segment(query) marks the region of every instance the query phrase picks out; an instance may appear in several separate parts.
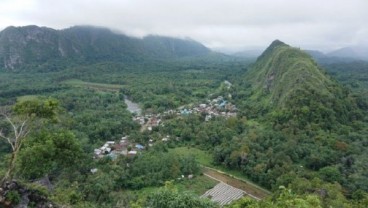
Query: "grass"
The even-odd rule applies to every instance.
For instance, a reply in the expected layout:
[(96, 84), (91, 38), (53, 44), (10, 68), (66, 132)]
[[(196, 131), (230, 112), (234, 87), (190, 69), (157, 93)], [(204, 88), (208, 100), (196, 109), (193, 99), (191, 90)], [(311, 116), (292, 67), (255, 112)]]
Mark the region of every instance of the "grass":
[[(192, 179), (188, 179), (176, 180), (176, 181), (172, 183), (174, 190), (176, 190), (180, 193), (187, 192), (185, 193), (190, 193), (194, 195), (199, 196), (203, 195), (206, 191), (214, 187), (218, 182), (203, 175), (198, 175), (200, 176), (196, 176)], [(140, 190), (128, 191), (138, 196), (138, 198), (145, 198), (155, 192), (164, 187), (165, 186), (160, 186), (162, 187), (146, 187)]]
[(218, 181), (214, 180), (203, 175), (199, 175), (201, 176), (197, 176), (190, 180), (186, 179), (183, 180), (176, 183), (174, 183), (174, 185), (179, 192), (189, 192), (199, 196), (202, 195), (208, 190), (212, 188), (217, 184), (218, 184)]
[(28, 101), (30, 100), (34, 100), (38, 98), (40, 96), (36, 95), (23, 95), (25, 96), (21, 96), (17, 97), (17, 101), (20, 102)]
[(105, 91), (118, 91), (124, 86), (122, 85), (114, 84), (96, 83), (90, 82), (86, 82), (81, 80), (75, 79), (71, 79), (63, 82), (64, 84), (76, 87), (92, 88), (93, 89)]
[(212, 163), (213, 161), (211, 154), (197, 148), (191, 147), (176, 147), (178, 148), (169, 149), (170, 152), (174, 152), (180, 155), (186, 156), (193, 155), (200, 164), (205, 166), (214, 167)]

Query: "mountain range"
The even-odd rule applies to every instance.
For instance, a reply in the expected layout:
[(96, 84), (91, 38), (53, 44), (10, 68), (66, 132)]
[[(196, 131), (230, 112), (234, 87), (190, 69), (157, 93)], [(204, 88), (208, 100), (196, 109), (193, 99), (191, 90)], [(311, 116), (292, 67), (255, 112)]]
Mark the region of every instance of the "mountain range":
[(358, 61), (368, 61), (368, 49), (363, 47), (346, 47), (344, 48), (343, 48), (326, 53), (316, 50), (305, 50), (305, 52), (312, 56), (316, 61), (322, 64), (341, 63), (348, 63)]
[[(188, 38), (184, 39), (151, 35), (141, 38), (132, 37), (118, 32), (114, 32), (109, 29), (101, 27), (85, 26), (75, 26), (67, 29), (57, 30), (50, 28), (31, 25), (29, 26), (17, 27), (11, 26), (6, 28), (0, 32), (0, 69), (13, 70), (27, 69), (41, 67), (51, 69), (73, 64), (95, 63), (99, 62), (114, 61), (126, 63), (137, 63), (149, 60), (166, 60), (191, 57), (203, 57), (216, 54), (214, 60), (225, 56), (212, 51), (200, 43)], [(368, 60), (368, 49), (361, 47), (348, 47), (327, 53), (323, 53), (319, 51), (306, 50), (314, 59), (320, 63), (350, 62), (357, 60)], [(261, 50), (248, 50), (230, 54), (235, 57), (254, 59), (261, 54)]]
[(137, 38), (113, 32), (109, 29), (89, 26), (77, 26), (61, 30), (57, 30), (45, 27), (32, 26), (16, 27), (10, 26), (0, 32), (0, 67), (9, 70), (13, 70), (22, 68), (33, 67), (47, 63), (54, 62), (58, 64), (68, 62), (89, 63), (105, 61), (138, 62), (150, 59), (166, 59), (207, 55), (212, 52), (203, 45), (191, 39), (182, 39), (150, 35), (143, 38)]
[[(325, 53), (317, 50), (303, 50), (306, 52), (310, 55), (317, 61), (321, 63), (330, 63), (343, 62), (343, 63), (362, 60), (360, 61), (368, 61), (368, 48), (362, 47), (355, 47), (351, 46), (353, 47), (346, 47), (335, 50), (328, 52)], [(250, 58), (255, 58), (261, 55), (262, 51), (260, 50), (244, 50), (233, 53), (230, 54), (237, 57)]]

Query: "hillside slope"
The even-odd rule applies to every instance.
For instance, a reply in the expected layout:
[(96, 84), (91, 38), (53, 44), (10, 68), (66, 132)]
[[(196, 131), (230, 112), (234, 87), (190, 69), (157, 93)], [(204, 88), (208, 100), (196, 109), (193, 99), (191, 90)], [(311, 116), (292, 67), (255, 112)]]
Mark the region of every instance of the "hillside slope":
[(353, 113), (356, 106), (354, 99), (351, 97), (349, 91), (330, 78), (316, 63), (308, 54), (296, 48), (291, 47), (280, 41), (276, 40), (266, 49), (256, 62), (245, 75), (246, 82), (251, 85), (251, 94), (249, 98), (249, 106), (256, 110), (256, 114), (262, 113), (271, 115), (279, 123), (294, 123), (301, 128), (313, 123), (320, 124), (328, 129), (338, 123), (344, 124), (358, 116)]

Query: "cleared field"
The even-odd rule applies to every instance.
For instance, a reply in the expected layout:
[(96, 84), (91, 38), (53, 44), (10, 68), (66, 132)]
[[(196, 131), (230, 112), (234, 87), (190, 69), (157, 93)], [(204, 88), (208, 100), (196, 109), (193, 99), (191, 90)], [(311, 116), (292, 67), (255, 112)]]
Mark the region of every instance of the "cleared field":
[(174, 152), (180, 155), (189, 156), (189, 155), (193, 155), (200, 164), (206, 166), (212, 167), (212, 160), (213, 162), (212, 156), (208, 153), (204, 151), (197, 148), (189, 147), (176, 147), (178, 148), (169, 149), (170, 152)]
[(75, 79), (70, 79), (72, 80), (67, 80), (63, 82), (63, 84), (70, 85), (76, 87), (81, 87), (98, 90), (105, 91), (118, 91), (124, 86), (122, 85), (114, 84), (96, 83), (90, 82), (86, 82), (81, 80)]
[(204, 175), (199, 175), (201, 176), (197, 176), (192, 179), (187, 179), (179, 182), (175, 182), (174, 185), (179, 191), (189, 192), (194, 193), (194, 194), (199, 196), (204, 194), (207, 190), (211, 189), (218, 184), (218, 181), (208, 177)]
[(254, 198), (262, 199), (270, 194), (270, 192), (255, 184), (248, 180), (240, 171), (234, 170), (229, 170), (223, 167), (213, 165), (212, 160), (213, 162), (212, 156), (208, 153), (204, 151), (197, 148), (189, 147), (180, 147), (168, 150), (181, 155), (193, 155), (200, 164), (202, 165), (204, 174), (213, 178), (219, 181), (221, 181), (234, 187), (242, 190), (251, 195), (255, 196)]
[(217, 180), (230, 185), (236, 188), (240, 189), (244, 191), (250, 196), (253, 198), (258, 199), (262, 199), (266, 197), (271, 193), (261, 188), (241, 179), (235, 177), (222, 172), (217, 170), (212, 169), (207, 167), (203, 167), (203, 172), (204, 174)]
[(219, 203), (221, 207), (227, 204), (229, 204), (233, 201), (235, 201), (243, 197), (243, 196), (247, 194), (242, 190), (234, 187), (222, 182), (218, 184), (213, 188), (209, 190), (204, 194), (200, 197), (203, 198), (209, 198), (211, 201)]

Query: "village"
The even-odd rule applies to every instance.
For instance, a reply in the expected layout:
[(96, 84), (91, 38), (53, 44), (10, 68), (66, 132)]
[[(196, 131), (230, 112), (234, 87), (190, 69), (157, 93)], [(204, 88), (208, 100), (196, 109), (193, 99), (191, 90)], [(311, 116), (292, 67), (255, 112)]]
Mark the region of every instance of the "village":
[(134, 156), (136, 155), (138, 151), (144, 150), (146, 148), (142, 145), (138, 143), (134, 145), (128, 141), (128, 136), (123, 136), (119, 142), (112, 141), (108, 141), (101, 147), (97, 149), (94, 149), (94, 159), (98, 159), (102, 158), (106, 156), (109, 157), (113, 160), (115, 160), (119, 155), (130, 156)]
[[(141, 125), (141, 131), (146, 131), (144, 130), (152, 131), (153, 128), (163, 124), (163, 120), (168, 117), (177, 116), (187, 116), (191, 114), (198, 114), (205, 115), (205, 121), (208, 121), (216, 117), (221, 116), (227, 118), (231, 117), (235, 117), (237, 109), (236, 106), (227, 101), (221, 96), (211, 100), (207, 100), (207, 102), (192, 106), (193, 107), (181, 107), (176, 110), (169, 110), (162, 113), (141, 115), (138, 112), (137, 115), (133, 117), (133, 120), (137, 122)], [(106, 141), (104, 145), (99, 148), (94, 149), (94, 159), (100, 159), (104, 157), (108, 157), (114, 160), (120, 155), (132, 157), (136, 155), (141, 151), (145, 150), (147, 148), (143, 145), (138, 143), (131, 143), (129, 140), (129, 136), (124, 136), (118, 141)], [(170, 140), (170, 136), (167, 135), (162, 138), (162, 142), (166, 142)], [(153, 140), (149, 140), (148, 146), (154, 146)], [(177, 137), (176, 140), (180, 140)]]
[[(128, 109), (133, 115), (133, 120), (141, 126), (141, 131), (151, 131), (156, 127), (164, 125), (165, 120), (176, 117), (183, 117), (191, 115), (191, 114), (204, 116), (205, 123), (217, 117), (221, 117), (228, 118), (237, 116), (237, 107), (223, 97), (222, 95), (215, 98), (206, 100), (206, 102), (194, 105), (183, 106), (173, 110), (168, 110), (162, 113), (152, 114), (154, 113), (142, 114), (142, 111), (137, 104), (125, 98), (128, 102)], [(170, 137), (170, 135), (163, 136), (161, 140), (155, 141), (150, 139), (146, 145), (130, 141), (128, 135), (122, 137), (119, 141), (107, 141), (99, 148), (94, 149), (94, 154), (93, 158), (97, 160), (107, 157), (115, 161), (119, 156), (134, 157), (144, 151), (153, 146), (157, 142), (179, 141), (180, 137)], [(219, 182), (217, 185), (199, 197), (204, 198), (208, 198), (212, 201), (216, 202), (223, 206), (246, 195), (249, 195), (257, 200), (260, 200), (243, 190), (236, 188), (206, 174), (205, 175)], [(177, 180), (192, 179), (194, 176), (190, 174), (186, 176), (182, 175)], [(93, 175), (99, 170), (96, 168), (90, 170)], [(225, 82), (227, 88), (231, 87), (231, 83)], [(231, 97), (230, 93), (227, 97)]]
[(152, 132), (152, 128), (156, 127), (163, 124), (163, 120), (168, 117), (179, 116), (186, 116), (192, 114), (200, 114), (205, 116), (205, 121), (208, 121), (216, 117), (221, 116), (227, 118), (232, 117), (236, 117), (237, 113), (237, 109), (235, 105), (232, 104), (225, 99), (221, 96), (211, 100), (207, 100), (207, 102), (196, 105), (188, 106), (183, 106), (175, 110), (169, 110), (162, 113), (154, 114), (137, 115), (133, 117), (133, 120), (139, 123), (142, 127), (141, 131), (147, 130)]

